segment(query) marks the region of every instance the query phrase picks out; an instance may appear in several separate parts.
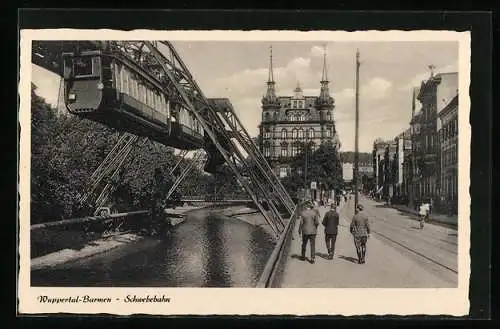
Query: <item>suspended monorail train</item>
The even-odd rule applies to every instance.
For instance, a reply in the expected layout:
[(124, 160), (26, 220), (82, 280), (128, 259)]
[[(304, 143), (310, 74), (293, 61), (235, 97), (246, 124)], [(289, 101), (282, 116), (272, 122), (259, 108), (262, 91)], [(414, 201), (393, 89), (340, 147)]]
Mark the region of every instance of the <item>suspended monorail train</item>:
[(63, 54), (63, 75), (65, 83), (65, 104), (70, 113), (102, 123), (120, 130), (147, 137), (166, 145), (180, 149), (191, 150), (204, 148), (206, 143), (202, 126), (191, 112), (180, 104), (168, 98), (163, 85), (157, 78), (140, 67), (130, 59), (102, 49), (81, 51), (77, 55), (73, 52)]

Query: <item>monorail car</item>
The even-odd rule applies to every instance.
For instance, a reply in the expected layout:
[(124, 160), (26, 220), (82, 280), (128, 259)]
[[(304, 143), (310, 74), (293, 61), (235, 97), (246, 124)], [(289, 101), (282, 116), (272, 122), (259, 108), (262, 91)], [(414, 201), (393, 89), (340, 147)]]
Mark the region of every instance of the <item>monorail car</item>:
[(145, 71), (131, 60), (108, 51), (99, 49), (84, 51), (78, 54), (68, 53), (63, 54), (64, 63), (65, 99), (66, 107), (70, 113), (102, 123), (120, 130), (147, 137), (166, 145), (181, 149), (193, 150), (205, 147), (204, 130), (193, 114), (181, 105), (168, 99), (161, 83), (158, 79)]

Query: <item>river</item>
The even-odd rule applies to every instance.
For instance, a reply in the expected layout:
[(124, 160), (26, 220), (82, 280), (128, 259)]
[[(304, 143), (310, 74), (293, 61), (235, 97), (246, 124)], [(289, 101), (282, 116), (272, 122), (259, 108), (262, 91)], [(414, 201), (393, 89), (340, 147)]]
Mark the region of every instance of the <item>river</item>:
[(140, 243), (137, 248), (121, 253), (114, 253), (89, 259), (64, 268), (34, 271), (31, 274), (32, 286), (41, 286), (84, 287), (88, 286), (101, 287), (244, 287), (254, 287), (274, 246), (273, 238), (260, 228), (239, 220), (209, 215), (204, 211), (197, 211), (189, 214), (184, 222), (176, 226), (165, 241), (148, 238)]

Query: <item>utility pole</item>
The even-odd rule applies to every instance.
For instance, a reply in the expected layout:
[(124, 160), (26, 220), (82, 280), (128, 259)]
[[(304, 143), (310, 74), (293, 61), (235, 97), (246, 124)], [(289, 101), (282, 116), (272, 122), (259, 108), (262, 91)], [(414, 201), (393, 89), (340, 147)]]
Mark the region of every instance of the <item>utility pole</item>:
[(354, 184), (355, 196), (354, 210), (356, 211), (359, 202), (358, 187), (358, 177), (359, 155), (358, 151), (359, 143), (359, 71), (360, 63), (359, 59), (360, 55), (358, 49), (356, 53), (356, 88), (355, 86), (356, 91), (355, 106), (355, 143), (354, 166), (354, 172), (353, 177), (355, 185)]
[[(307, 193), (306, 193), (308, 185), (307, 182), (307, 178), (308, 160), (308, 136), (306, 135), (305, 152), (305, 160), (304, 179), (304, 199), (306, 199), (306, 197)], [(308, 132), (305, 133), (307, 134)]]

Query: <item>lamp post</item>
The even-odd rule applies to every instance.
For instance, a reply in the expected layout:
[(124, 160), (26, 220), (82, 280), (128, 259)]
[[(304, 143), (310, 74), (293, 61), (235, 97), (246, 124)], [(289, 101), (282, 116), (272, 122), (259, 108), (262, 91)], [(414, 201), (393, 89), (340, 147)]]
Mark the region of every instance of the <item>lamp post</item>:
[(354, 166), (354, 176), (353, 174), (354, 184), (355, 200), (354, 205), (355, 213), (359, 202), (358, 187), (358, 175), (359, 155), (358, 151), (359, 137), (359, 71), (360, 63), (359, 59), (360, 55), (358, 49), (356, 53), (356, 87), (355, 110), (355, 143)]

